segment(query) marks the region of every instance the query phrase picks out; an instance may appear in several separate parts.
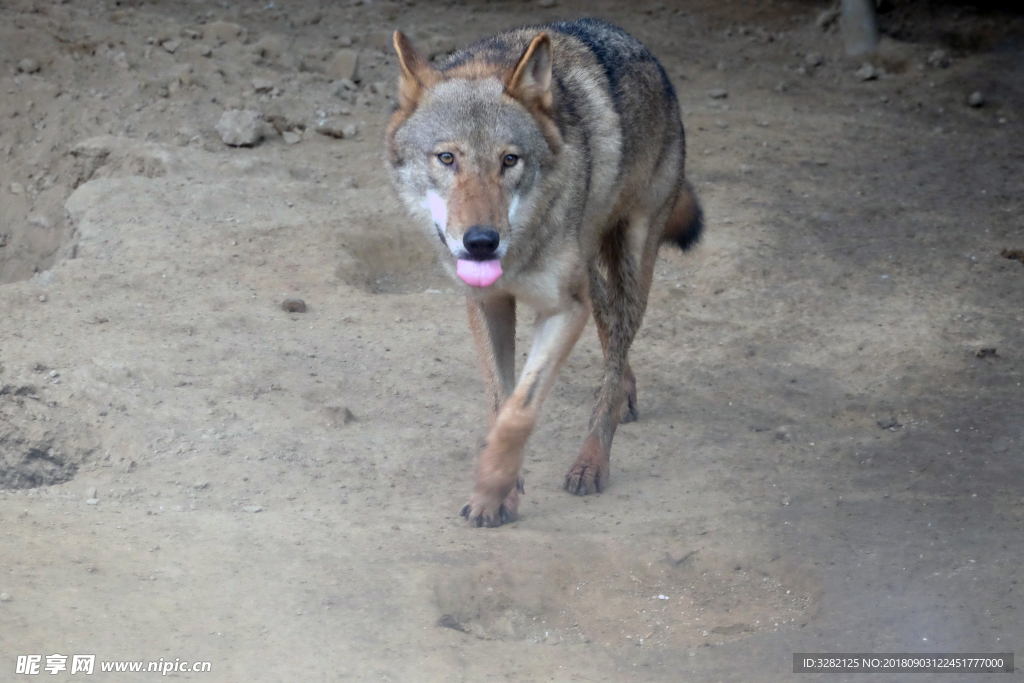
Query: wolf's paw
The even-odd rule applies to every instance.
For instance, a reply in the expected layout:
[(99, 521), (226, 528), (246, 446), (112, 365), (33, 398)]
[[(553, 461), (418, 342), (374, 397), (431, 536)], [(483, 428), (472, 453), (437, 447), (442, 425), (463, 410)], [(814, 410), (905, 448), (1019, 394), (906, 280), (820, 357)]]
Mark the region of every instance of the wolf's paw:
[(609, 458), (595, 438), (588, 437), (585, 441), (580, 453), (566, 475), (563, 484), (563, 489), (575, 495), (586, 495), (600, 492), (607, 486), (610, 470)]
[(486, 527), (491, 528), (515, 521), (516, 517), (516, 511), (508, 509), (503, 502), (496, 507), (482, 504), (475, 502), (476, 497), (463, 507), (460, 514), (474, 527)]
[(478, 494), (473, 496), (470, 501), (461, 511), (461, 516), (465, 518), (475, 527), (495, 527), (514, 521), (518, 518), (518, 511), (520, 494), (524, 492), (524, 478), (520, 476), (516, 485), (495, 510), (492, 505), (488, 506), (485, 502), (488, 496)]

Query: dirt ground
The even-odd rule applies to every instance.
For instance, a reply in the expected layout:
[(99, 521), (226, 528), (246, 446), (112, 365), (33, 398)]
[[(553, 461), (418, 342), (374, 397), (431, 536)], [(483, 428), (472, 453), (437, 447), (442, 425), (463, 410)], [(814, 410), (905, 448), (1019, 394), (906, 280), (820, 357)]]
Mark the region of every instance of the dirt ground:
[[(793, 652), (1024, 652), (1024, 400), (1024, 262), (1007, 257), (1024, 248), (1024, 34), (1020, 16), (942, 3), (883, 3), (886, 38), (873, 56), (845, 58), (839, 32), (815, 2), (345, 2), (131, 2), (2, 0), (0, 8), (0, 669), (12, 681), (18, 654), (96, 655), (98, 661), (210, 661), (212, 672), (169, 674), (187, 681), (846, 681), (856, 675), (792, 675)], [(579, 448), (600, 371), (600, 347), (591, 325), (566, 366), (529, 446), (521, 520), (496, 530), (470, 529), (459, 517), (488, 417), (463, 305), (388, 187), (380, 146), (397, 79), (389, 32), (402, 27), (434, 58), (499, 28), (585, 15), (616, 21), (652, 47), (678, 88), (689, 142), (688, 171), (708, 214), (706, 240), (690, 254), (663, 250), (645, 323), (632, 352), (642, 416), (617, 432), (608, 491), (581, 500), (560, 490), (562, 476)], [(214, 128), (225, 108), (258, 109), (273, 125), (254, 147), (227, 147)], [(338, 79), (347, 49), (359, 55), (358, 82)], [(150, 681), (154, 675), (96, 672), (95, 680)], [(305, 313), (282, 311), (284, 297), (302, 297)], [(521, 315), (520, 348), (529, 344), (529, 316)], [(876, 70), (870, 81), (855, 75), (866, 61)]]

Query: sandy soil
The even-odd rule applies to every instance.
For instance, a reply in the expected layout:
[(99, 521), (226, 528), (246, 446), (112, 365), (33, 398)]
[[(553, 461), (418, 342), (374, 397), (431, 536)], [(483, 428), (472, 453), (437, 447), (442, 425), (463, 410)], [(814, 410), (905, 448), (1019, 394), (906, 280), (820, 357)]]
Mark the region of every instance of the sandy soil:
[[(789, 681), (793, 652), (1024, 652), (1021, 570), (1024, 523), (1024, 264), (1000, 254), (1024, 246), (1024, 64), (1019, 17), (900, 3), (882, 22), (892, 35), (869, 60), (882, 76), (863, 82), (815, 3), (539, 3), (65, 2), (0, 2), (0, 374), (0, 678), (13, 681), (16, 654), (96, 654), (99, 660), (210, 660), (212, 673), (174, 675), (194, 681)], [(661, 58), (679, 90), (689, 141), (688, 171), (709, 216), (706, 241), (690, 255), (664, 251), (643, 330), (633, 350), (642, 417), (616, 435), (610, 489), (582, 500), (560, 491), (561, 476), (577, 452), (600, 371), (597, 336), (589, 329), (564, 370), (529, 447), (522, 519), (498, 530), (471, 530), (458, 517), (488, 418), (463, 309), (387, 186), (379, 149), (397, 72), (386, 45), (398, 26), (435, 55), (498, 28), (585, 14), (607, 17), (635, 33)], [(228, 148), (213, 129), (223, 110), (256, 108), (276, 126), (253, 148)], [(346, 48), (359, 52), (359, 81), (351, 91), (335, 83), (335, 54)], [(318, 134), (321, 123), (358, 128), (343, 139)], [(283, 312), (284, 297), (302, 297), (306, 313)], [(95, 680), (152, 679), (97, 672)], [(966, 106), (973, 91), (984, 93), (984, 107)], [(928, 57), (945, 46), (950, 64)]]

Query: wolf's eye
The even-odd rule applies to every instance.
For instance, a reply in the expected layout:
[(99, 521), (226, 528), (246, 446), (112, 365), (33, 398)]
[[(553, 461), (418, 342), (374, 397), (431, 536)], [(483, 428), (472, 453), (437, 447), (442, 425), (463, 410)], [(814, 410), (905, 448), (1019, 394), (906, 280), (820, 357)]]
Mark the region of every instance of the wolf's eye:
[(517, 164), (519, 160), (519, 156), (512, 154), (506, 154), (503, 159), (503, 166), (507, 168), (513, 167)]
[(447, 165), (451, 165), (454, 160), (454, 155), (449, 152), (443, 152), (437, 155), (437, 157), (443, 164)]

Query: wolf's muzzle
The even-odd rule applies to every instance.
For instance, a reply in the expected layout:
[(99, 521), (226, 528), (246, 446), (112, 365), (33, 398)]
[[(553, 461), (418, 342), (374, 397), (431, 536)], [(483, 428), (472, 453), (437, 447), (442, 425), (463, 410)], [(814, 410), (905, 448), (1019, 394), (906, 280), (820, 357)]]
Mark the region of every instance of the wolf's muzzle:
[(463, 244), (471, 259), (481, 261), (493, 259), (501, 241), (497, 231), (488, 226), (473, 226), (464, 234)]

